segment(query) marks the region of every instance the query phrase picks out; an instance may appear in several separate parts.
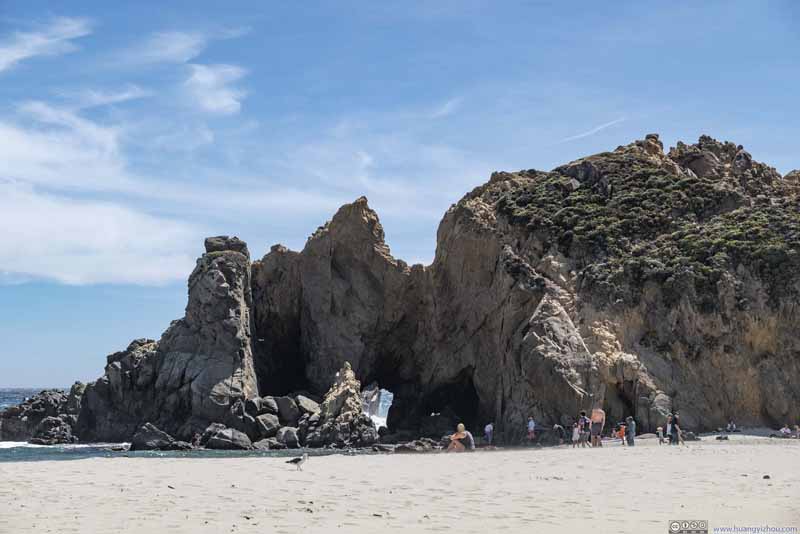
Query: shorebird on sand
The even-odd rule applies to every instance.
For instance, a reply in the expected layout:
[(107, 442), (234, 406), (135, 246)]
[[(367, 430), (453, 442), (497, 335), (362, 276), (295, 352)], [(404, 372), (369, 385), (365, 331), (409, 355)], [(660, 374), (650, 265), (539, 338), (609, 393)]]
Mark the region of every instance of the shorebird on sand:
[(301, 457), (297, 457), (287, 461), (286, 463), (295, 465), (297, 468), (297, 470), (302, 471), (302, 465), (306, 462), (308, 458), (308, 454), (304, 453)]

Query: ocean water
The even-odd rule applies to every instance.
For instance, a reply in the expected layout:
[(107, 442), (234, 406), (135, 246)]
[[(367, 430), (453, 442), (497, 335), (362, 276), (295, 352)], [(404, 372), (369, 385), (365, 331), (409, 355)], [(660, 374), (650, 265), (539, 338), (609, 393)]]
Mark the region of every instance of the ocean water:
[[(43, 388), (0, 388), (0, 411), (1, 411), (8, 407), (20, 404), (27, 398), (39, 393)], [(64, 388), (55, 388), (58, 389), (66, 389)]]

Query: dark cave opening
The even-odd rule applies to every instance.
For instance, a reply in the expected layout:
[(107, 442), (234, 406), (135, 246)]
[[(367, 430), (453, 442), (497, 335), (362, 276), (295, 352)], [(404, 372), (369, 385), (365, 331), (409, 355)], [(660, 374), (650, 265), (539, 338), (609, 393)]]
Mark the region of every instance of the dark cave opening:
[(300, 391), (310, 391), (309, 382), (306, 376), (306, 362), (299, 348), (296, 344), (282, 340), (274, 341), (263, 338), (256, 338), (253, 343), (254, 363), (260, 395), (268, 395), (281, 396)]
[[(603, 409), (606, 411), (607, 427), (625, 420), (629, 416), (636, 417), (636, 405), (635, 401), (637, 392), (637, 385), (636, 381), (625, 380), (618, 382), (608, 389), (604, 401)], [(641, 425), (645, 422), (637, 421)]]
[(452, 382), (438, 387), (432, 393), (427, 396), (421, 406), (423, 414), (441, 414), (453, 418), (459, 422), (464, 423), (467, 428), (474, 428), (478, 421), (479, 398), (473, 383), (471, 370), (465, 370)]
[(462, 423), (475, 434), (479, 422), (480, 401), (472, 379), (473, 369), (470, 367), (463, 370), (451, 380), (432, 388), (429, 392), (425, 392), (418, 384), (401, 384), (394, 388), (395, 398), (388, 415), (388, 427), (391, 432), (408, 432), (415, 433), (414, 437), (424, 436), (436, 439), (453, 432), (458, 423)]

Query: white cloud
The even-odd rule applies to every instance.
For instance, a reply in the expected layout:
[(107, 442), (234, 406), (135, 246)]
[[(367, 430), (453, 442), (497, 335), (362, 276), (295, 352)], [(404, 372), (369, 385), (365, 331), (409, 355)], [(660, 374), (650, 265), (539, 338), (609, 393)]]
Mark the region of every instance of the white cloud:
[(431, 113), (430, 117), (434, 119), (443, 118), (453, 114), (462, 105), (463, 99), (459, 97), (449, 99)]
[(115, 127), (103, 126), (81, 117), (71, 110), (55, 107), (42, 102), (34, 101), (21, 104), (19, 111), (22, 117), (28, 119), (25, 124), (0, 120), (0, 159), (3, 163), (0, 178), (62, 189), (104, 191), (133, 189), (134, 185), (125, 172), (125, 163), (120, 154), (118, 142), (119, 130)]
[(157, 284), (184, 279), (192, 269), (194, 258), (190, 250), (196, 248), (201, 232), (187, 224), (143, 213), (115, 203), (77, 200), (39, 193), (29, 186), (0, 181), (0, 224), (4, 229), (3, 246), (0, 250), (0, 271), (6, 281), (30, 277), (50, 279), (69, 284), (118, 283)]
[(8, 39), (0, 43), (0, 72), (10, 69), (18, 63), (26, 59), (38, 56), (50, 56), (64, 54), (74, 51), (76, 47), (71, 40), (85, 36), (91, 33), (91, 28), (88, 20), (80, 18), (57, 17), (51, 20), (48, 24), (37, 31), (25, 32), (16, 32)]
[(244, 91), (232, 85), (239, 80), (246, 74), (245, 70), (238, 66), (222, 64), (210, 65), (190, 64), (191, 74), (184, 84), (187, 92), (197, 106), (203, 111), (214, 114), (229, 115), (238, 113), (241, 108), (241, 100), (247, 95)]
[(579, 139), (587, 137), (595, 134), (610, 127), (625, 121), (626, 119), (622, 117), (612, 121), (602, 124), (587, 131), (571, 136), (561, 139), (556, 143), (561, 143)]
[(224, 29), (214, 32), (186, 31), (166, 31), (153, 33), (140, 43), (124, 52), (121, 57), (125, 62), (142, 64), (151, 63), (187, 63), (201, 54), (211, 41), (232, 39), (241, 37), (249, 33), (250, 29), (246, 27)]
[(208, 41), (208, 37), (202, 33), (194, 32), (169, 31), (151, 34), (142, 44), (129, 50), (126, 55), (127, 60), (138, 63), (185, 63), (199, 55), (206, 48)]

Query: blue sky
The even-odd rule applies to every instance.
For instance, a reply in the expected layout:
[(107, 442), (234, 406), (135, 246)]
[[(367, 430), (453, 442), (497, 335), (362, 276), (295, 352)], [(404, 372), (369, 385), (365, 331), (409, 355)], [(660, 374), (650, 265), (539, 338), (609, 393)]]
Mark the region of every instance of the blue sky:
[(495, 170), (544, 169), (657, 132), (668, 146), (706, 134), (743, 144), (755, 157), (785, 172), (800, 166), (799, 45), (800, 6), (793, 2), (617, 2), (613, 4), (550, 2), (302, 2), (173, 2), (0, 2), (0, 257), (0, 387), (63, 385), (100, 376), (107, 353), (122, 349), (135, 337), (156, 337), (184, 311), (187, 279), (206, 235), (239, 234), (257, 259), (278, 241), (299, 250), (309, 234), (343, 204), (365, 194), (381, 217), (393, 254), (410, 262), (428, 263), (434, 255), (436, 226), (447, 207)]

